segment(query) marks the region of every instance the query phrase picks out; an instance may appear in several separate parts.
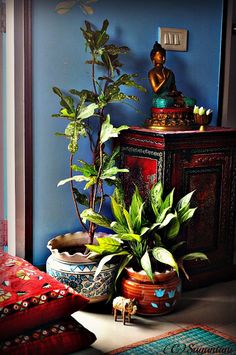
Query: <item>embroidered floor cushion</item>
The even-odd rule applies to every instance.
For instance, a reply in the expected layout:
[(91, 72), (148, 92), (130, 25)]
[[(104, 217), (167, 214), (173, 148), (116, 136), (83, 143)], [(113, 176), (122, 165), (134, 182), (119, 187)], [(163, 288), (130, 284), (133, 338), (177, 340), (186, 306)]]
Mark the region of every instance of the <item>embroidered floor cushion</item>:
[(89, 347), (96, 339), (95, 335), (71, 317), (54, 322), (45, 326), (42, 326), (38, 328), (4, 341), (0, 343), (0, 353), (8, 355), (37, 355), (54, 354), (58, 355), (67, 354)]
[(56, 280), (49, 275), (39, 270), (30, 263), (19, 257), (14, 257), (0, 250), (0, 340), (4, 340), (46, 323), (65, 317), (82, 308), (88, 303), (88, 299), (80, 295), (67, 285), (65, 285)]

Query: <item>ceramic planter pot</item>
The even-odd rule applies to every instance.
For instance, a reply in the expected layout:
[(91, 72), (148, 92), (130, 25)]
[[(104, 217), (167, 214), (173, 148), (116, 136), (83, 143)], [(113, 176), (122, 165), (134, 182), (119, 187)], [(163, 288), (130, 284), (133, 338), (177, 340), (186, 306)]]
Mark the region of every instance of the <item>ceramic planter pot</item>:
[(180, 296), (181, 290), (181, 280), (177, 275), (175, 271), (171, 271), (163, 273), (155, 273), (154, 280), (154, 285), (150, 280), (147, 275), (142, 272), (136, 272), (131, 268), (126, 268), (124, 277), (121, 282), (121, 291), (123, 296), (131, 299), (135, 298), (138, 304), (137, 314), (144, 315), (163, 315), (172, 312), (176, 306), (178, 300)]
[[(89, 239), (86, 233), (79, 232), (71, 234), (71, 233), (55, 237), (49, 241), (47, 246), (52, 253), (47, 260), (46, 267), (46, 272), (61, 282), (68, 285), (84, 296), (90, 299), (90, 303), (93, 303), (103, 301), (107, 299), (116, 274), (117, 266), (113, 264), (106, 264), (94, 281), (94, 275), (96, 271), (98, 263), (90, 260), (80, 252), (71, 253), (71, 251), (75, 246), (87, 244), (89, 243)], [(105, 236), (101, 233), (98, 233), (95, 238)]]

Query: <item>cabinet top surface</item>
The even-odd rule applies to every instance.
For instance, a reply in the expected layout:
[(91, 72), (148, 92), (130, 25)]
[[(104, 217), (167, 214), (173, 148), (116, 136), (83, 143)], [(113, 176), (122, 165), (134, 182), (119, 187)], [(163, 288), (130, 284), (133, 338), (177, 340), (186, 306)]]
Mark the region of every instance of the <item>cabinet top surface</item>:
[(235, 135), (236, 138), (236, 128), (215, 127), (211, 127), (209, 126), (204, 130), (206, 131), (194, 130), (181, 130), (177, 131), (163, 130), (157, 130), (136, 126), (132, 126), (128, 129), (130, 133), (135, 133), (154, 136), (189, 136), (193, 135), (194, 136), (199, 135), (203, 136), (205, 135), (228, 134)]

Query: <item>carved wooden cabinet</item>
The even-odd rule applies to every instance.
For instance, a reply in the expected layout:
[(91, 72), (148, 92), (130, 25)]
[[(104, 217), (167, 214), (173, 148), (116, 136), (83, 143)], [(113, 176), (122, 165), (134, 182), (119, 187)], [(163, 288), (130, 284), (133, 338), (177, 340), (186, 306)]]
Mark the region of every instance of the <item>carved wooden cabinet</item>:
[(233, 264), (236, 209), (236, 129), (209, 127), (205, 132), (195, 131), (156, 131), (132, 126), (128, 131), (124, 131), (121, 136), (121, 154), (122, 164), (130, 170), (130, 174), (124, 174), (124, 184), (128, 198), (131, 193), (132, 181), (138, 185), (144, 196), (156, 180), (161, 179), (167, 193), (174, 187), (176, 199), (191, 191), (196, 189), (193, 202), (198, 208), (194, 217), (181, 237), (186, 243), (187, 252), (202, 251), (208, 255), (210, 262), (191, 262), (188, 266), (188, 270), (191, 276), (191, 282), (184, 282), (185, 289), (207, 285), (213, 282), (236, 278), (235, 268)]

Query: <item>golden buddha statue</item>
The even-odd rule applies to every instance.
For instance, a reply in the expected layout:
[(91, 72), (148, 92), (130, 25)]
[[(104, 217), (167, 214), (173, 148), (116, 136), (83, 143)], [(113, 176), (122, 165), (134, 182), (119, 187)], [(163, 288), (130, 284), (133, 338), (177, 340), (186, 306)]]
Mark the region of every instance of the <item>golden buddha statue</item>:
[(175, 82), (175, 76), (172, 71), (164, 66), (166, 59), (166, 50), (156, 41), (150, 53), (150, 57), (154, 65), (154, 67), (148, 72), (148, 76), (153, 92), (154, 92), (152, 102), (152, 119), (147, 121), (147, 126), (158, 127), (165, 127), (176, 128), (188, 126), (188, 127), (194, 124), (193, 113), (193, 108), (197, 100), (184, 96), (181, 92), (177, 90)]
[(176, 89), (175, 76), (173, 72), (169, 69), (164, 66), (166, 59), (166, 50), (156, 41), (150, 54), (150, 57), (155, 67), (149, 71), (148, 76), (150, 83), (154, 93), (153, 102), (153, 107), (161, 108), (170, 107), (193, 107), (195, 104), (197, 102), (193, 99), (183, 96), (181, 92)]

